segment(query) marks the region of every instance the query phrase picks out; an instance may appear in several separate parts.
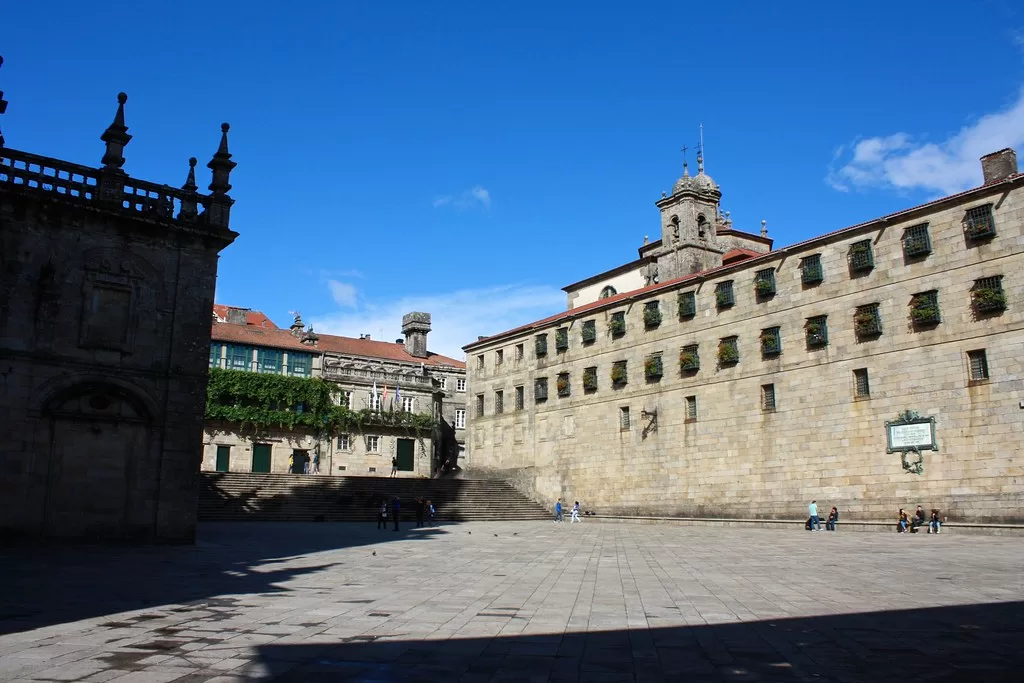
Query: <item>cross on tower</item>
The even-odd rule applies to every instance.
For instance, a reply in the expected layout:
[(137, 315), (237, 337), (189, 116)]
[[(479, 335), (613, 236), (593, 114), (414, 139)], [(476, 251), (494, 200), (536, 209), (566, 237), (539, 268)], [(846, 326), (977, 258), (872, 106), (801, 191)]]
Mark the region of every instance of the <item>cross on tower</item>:
[(687, 150), (690, 149), (689, 147), (684, 144), (681, 149), (683, 156), (684, 165), (686, 165), (687, 161), (686, 154)]

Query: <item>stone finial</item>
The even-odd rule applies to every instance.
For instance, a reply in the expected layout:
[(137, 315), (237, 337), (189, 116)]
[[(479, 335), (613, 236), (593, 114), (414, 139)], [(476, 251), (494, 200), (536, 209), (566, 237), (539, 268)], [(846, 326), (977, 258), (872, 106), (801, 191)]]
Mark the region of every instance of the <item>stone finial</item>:
[(213, 177), (208, 189), (216, 196), (224, 196), (231, 188), (229, 181), (230, 172), (238, 165), (231, 160), (231, 155), (228, 149), (227, 134), (230, 128), (229, 123), (222, 123), (221, 127), (222, 135), (218, 149), (207, 166), (212, 172)]
[(197, 159), (194, 157), (190, 157), (188, 161), (189, 165), (189, 169), (186, 181), (182, 188), (184, 190), (191, 193), (197, 191), (198, 189), (195, 176), (195, 168), (197, 164)]
[(186, 180), (182, 188), (186, 195), (181, 199), (181, 204), (178, 219), (194, 220), (198, 214), (198, 205), (197, 192), (198, 188), (195, 177), (195, 168), (197, 164), (197, 160), (194, 156), (189, 159), (189, 171)]
[(767, 237), (768, 233), (766, 225), (767, 221), (763, 219), (762, 218), (761, 225), (761, 236), (763, 237)]
[[(6, 111), (8, 103), (3, 96), (4, 94), (2, 90), (0, 90), (0, 115), (4, 114)], [(4, 146), (5, 141), (1, 129), (0, 132), (0, 149)], [(4, 61), (2, 56), (0, 56), (0, 67), (1, 69)]]
[(127, 133), (128, 128), (125, 124), (124, 107), (128, 96), (122, 92), (117, 95), (118, 107), (114, 119), (101, 136), (101, 140), (106, 143), (105, 152), (101, 160), (104, 170), (113, 171), (119, 171), (125, 162), (123, 155), (124, 148), (133, 137)]
[(292, 313), (294, 317), (293, 323), (290, 327), (291, 334), (296, 337), (300, 337), (304, 334), (305, 326), (302, 320), (300, 312), (294, 311)]
[(643, 245), (648, 245), (649, 243), (649, 236), (644, 234)]
[(308, 329), (304, 332), (301, 338), (301, 343), (309, 345), (316, 346), (320, 337), (315, 333), (312, 325), (309, 325)]

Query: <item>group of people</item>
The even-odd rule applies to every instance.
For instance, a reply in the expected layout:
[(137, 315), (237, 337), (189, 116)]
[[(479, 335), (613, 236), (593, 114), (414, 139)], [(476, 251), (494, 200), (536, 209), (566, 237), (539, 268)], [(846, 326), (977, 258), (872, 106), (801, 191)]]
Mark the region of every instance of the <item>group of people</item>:
[[(562, 499), (560, 498), (556, 501), (555, 508), (555, 517), (554, 522), (561, 523), (564, 521)], [(571, 510), (571, 523), (576, 523), (580, 522), (580, 504), (577, 500)]]
[[(315, 454), (311, 460), (308, 455), (302, 465), (302, 473), (306, 475), (315, 474), (319, 474), (319, 454)], [(288, 472), (295, 472), (295, 458), (293, 453), (288, 459)]]
[(930, 514), (927, 518), (922, 506), (918, 505), (912, 518), (903, 508), (899, 509), (897, 529), (897, 533), (917, 533), (920, 527), (927, 525), (929, 534), (933, 533), (940, 534), (942, 521), (940, 517), (940, 511), (937, 509), (932, 509)]
[[(809, 517), (805, 525), (805, 529), (821, 531), (822, 528), (817, 507), (816, 500), (810, 503), (808, 507), (809, 513)], [(839, 520), (839, 513), (837, 507), (833, 506), (827, 517), (825, 525), (825, 529), (829, 531), (836, 531), (836, 525)]]
[[(390, 501), (385, 497), (381, 499), (377, 517), (377, 529), (387, 529), (389, 516), (393, 519), (393, 531), (399, 531), (399, 525), (401, 509), (401, 502), (398, 496), (392, 496)], [(415, 501), (416, 527), (423, 527), (425, 518), (432, 527), (435, 522), (436, 516), (436, 509), (431, 500), (417, 497)]]

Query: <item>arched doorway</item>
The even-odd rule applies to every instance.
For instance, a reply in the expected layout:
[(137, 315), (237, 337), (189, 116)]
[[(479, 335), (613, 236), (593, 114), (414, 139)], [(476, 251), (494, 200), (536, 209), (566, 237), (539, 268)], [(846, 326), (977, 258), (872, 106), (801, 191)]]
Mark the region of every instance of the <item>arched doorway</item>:
[(45, 534), (52, 537), (120, 538), (138, 535), (152, 529), (153, 515), (139, 515), (146, 500), (156, 501), (155, 480), (149, 470), (147, 455), (150, 417), (143, 401), (123, 387), (102, 383), (82, 383), (62, 390), (47, 401), (44, 410), (50, 421), (50, 452), (45, 511)]

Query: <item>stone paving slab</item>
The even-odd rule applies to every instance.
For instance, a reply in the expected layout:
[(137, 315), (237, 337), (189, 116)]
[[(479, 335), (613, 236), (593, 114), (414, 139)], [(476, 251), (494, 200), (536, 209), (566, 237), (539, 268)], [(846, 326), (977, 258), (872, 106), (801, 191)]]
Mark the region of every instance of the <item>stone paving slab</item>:
[(1017, 681), (1024, 662), (1024, 539), (1007, 537), (896, 535), (609, 524), (587, 520), (578, 525), (533, 522), (469, 523), (430, 529), (377, 532), (373, 527), (338, 524), (205, 524), (195, 547), (13, 547), (0, 549), (0, 681), (76, 681), (132, 683), (226, 683), (230, 681), (618, 681)]

